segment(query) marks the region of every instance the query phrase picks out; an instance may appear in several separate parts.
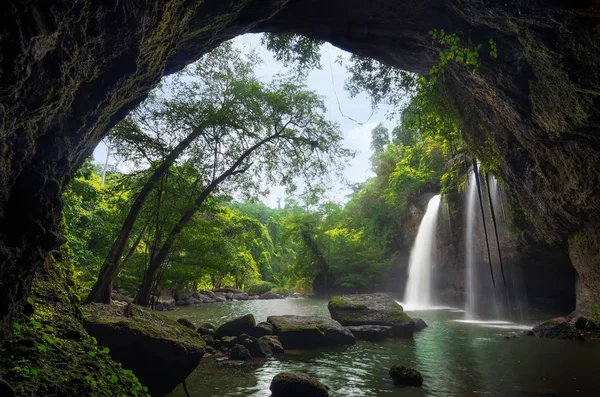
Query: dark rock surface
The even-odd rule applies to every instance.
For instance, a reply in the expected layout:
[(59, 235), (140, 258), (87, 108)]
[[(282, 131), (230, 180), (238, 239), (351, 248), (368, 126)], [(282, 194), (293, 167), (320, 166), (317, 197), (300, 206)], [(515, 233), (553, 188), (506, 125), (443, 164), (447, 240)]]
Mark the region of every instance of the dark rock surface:
[(382, 293), (376, 293), (374, 294), (367, 294), (345, 295), (333, 297), (329, 302), (328, 307), (332, 318), (338, 321), (343, 325), (348, 326), (373, 325), (380, 325), (392, 327), (394, 336), (411, 337), (415, 327), (415, 323), (403, 310), (402, 306), (387, 295)]
[(415, 331), (420, 331), (428, 327), (428, 326), (425, 321), (420, 318), (413, 318), (413, 320), (415, 324)]
[(259, 337), (267, 335), (272, 335), (273, 333), (273, 328), (271, 324), (267, 322), (262, 322), (257, 324), (252, 335), (256, 337)]
[(394, 336), (393, 331), (391, 326), (367, 325), (363, 325), (359, 326), (351, 326), (345, 327), (352, 332), (356, 339), (361, 340), (377, 341), (392, 337)]
[(197, 329), (196, 328), (194, 324), (189, 320), (185, 318), (180, 318), (176, 321), (180, 324), (184, 326), (193, 330)]
[(274, 355), (280, 354), (284, 354), (285, 352), (282, 344), (278, 337), (273, 335), (269, 335), (261, 337), (257, 340), (267, 342), (269, 345), (269, 347)]
[(266, 320), (273, 325), (273, 332), (279, 339), (285, 349), (310, 348), (324, 346), (349, 345), (355, 343), (355, 338), (349, 330), (341, 326), (340, 323), (334, 320), (322, 317), (314, 317), (285, 315), (287, 316), (271, 316)]
[(574, 323), (569, 318), (563, 317), (560, 317), (545, 321), (537, 325), (532, 329), (534, 336), (540, 338), (563, 339), (584, 339), (582, 332), (576, 328)]
[(315, 378), (306, 374), (295, 372), (283, 372), (274, 377), (271, 383), (270, 389), (272, 393), (272, 397), (329, 397), (328, 387), (324, 385)]
[(248, 349), (242, 345), (236, 344), (231, 350), (229, 357), (230, 360), (248, 360), (252, 359), (252, 356)]
[(243, 334), (252, 334), (256, 325), (256, 323), (253, 314), (247, 314), (247, 315), (236, 318), (218, 327), (214, 335), (215, 338), (219, 339), (225, 336), (237, 336)]
[(283, 299), (283, 296), (278, 294), (272, 293), (274, 292), (269, 291), (261, 295), (259, 299), (267, 300), (274, 299)]
[(403, 365), (394, 365), (389, 371), (389, 375), (393, 380), (395, 385), (402, 386), (414, 386), (421, 387), (423, 382), (423, 377), (417, 370), (407, 367)]
[(84, 327), (89, 334), (95, 337), (100, 345), (109, 347), (111, 356), (126, 368), (131, 369), (142, 382), (146, 385), (153, 396), (164, 396), (179, 384), (196, 368), (205, 352), (205, 343), (197, 332), (153, 311), (133, 305), (123, 307), (101, 304), (84, 305)]

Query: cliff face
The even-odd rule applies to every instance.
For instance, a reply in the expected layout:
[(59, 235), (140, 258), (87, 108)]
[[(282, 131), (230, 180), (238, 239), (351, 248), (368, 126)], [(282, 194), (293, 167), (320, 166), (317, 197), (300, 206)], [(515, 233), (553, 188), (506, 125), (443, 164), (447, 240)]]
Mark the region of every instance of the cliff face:
[(455, 98), (456, 106), (470, 122), (465, 134), (472, 143), (484, 143), (477, 157), (488, 163), (497, 163), (503, 178), (516, 193), (539, 231), (549, 240), (560, 242), (569, 239), (573, 263), (581, 278), (581, 294), (588, 300), (600, 301), (600, 281), (598, 222), (600, 218), (598, 115), (600, 61), (598, 12), (589, 1), (547, 1), (515, 0), (510, 3), (478, 0), (441, 1), (271, 0), (206, 1), (178, 0), (165, 1), (143, 0), (67, 0), (48, 3), (29, 1), (13, 2), (0, 19), (0, 296), (0, 337), (10, 327), (22, 307), (36, 269), (40, 267), (47, 252), (63, 243), (58, 230), (61, 206), (60, 195), (69, 178), (110, 127), (138, 103), (164, 74), (175, 72), (225, 40), (248, 31), (294, 32), (329, 41), (338, 46), (416, 72), (426, 72), (437, 60), (437, 50), (431, 46), (427, 31), (436, 28), (456, 33), (473, 42), (486, 42), (492, 37), (498, 45), (498, 60), (484, 55), (478, 74), (455, 65), (447, 72), (446, 81)]

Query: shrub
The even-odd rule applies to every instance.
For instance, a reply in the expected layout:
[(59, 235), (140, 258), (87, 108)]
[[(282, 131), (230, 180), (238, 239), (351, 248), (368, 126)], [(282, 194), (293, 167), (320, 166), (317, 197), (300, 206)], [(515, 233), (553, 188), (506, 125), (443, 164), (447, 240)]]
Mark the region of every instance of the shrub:
[(249, 283), (244, 287), (245, 291), (249, 294), (255, 295), (259, 295), (270, 291), (276, 286), (272, 283), (264, 281), (257, 281), (255, 282)]

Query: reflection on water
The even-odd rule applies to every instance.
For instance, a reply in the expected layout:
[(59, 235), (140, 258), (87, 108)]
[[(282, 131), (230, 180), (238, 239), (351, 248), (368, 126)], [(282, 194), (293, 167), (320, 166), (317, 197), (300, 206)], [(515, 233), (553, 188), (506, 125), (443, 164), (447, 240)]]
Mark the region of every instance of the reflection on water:
[[(600, 396), (600, 341), (581, 342), (538, 339), (531, 337), (504, 338), (518, 334), (524, 326), (503, 321), (482, 322), (475, 320), (471, 322), (461, 321), (463, 313), (443, 309), (408, 313), (426, 321), (430, 327), (415, 335), (414, 340), (388, 340), (381, 342), (358, 342), (355, 346), (299, 351), (287, 351), (284, 356), (261, 361), (254, 361), (242, 367), (234, 367), (212, 359), (205, 359), (186, 381), (192, 396), (269, 397), (269, 383), (277, 373), (290, 370), (306, 372), (315, 376), (330, 388), (330, 395), (334, 397), (363, 396), (571, 396)], [(208, 321), (218, 324), (236, 316), (253, 313), (258, 321), (264, 321), (268, 315), (292, 314), (329, 316), (326, 300), (308, 299), (236, 302), (202, 305), (168, 313), (175, 318), (185, 316), (198, 324)], [(387, 373), (390, 367), (398, 362), (413, 366), (422, 373), (424, 380), (423, 388), (395, 388)], [(170, 396), (184, 397), (185, 393), (179, 386)]]

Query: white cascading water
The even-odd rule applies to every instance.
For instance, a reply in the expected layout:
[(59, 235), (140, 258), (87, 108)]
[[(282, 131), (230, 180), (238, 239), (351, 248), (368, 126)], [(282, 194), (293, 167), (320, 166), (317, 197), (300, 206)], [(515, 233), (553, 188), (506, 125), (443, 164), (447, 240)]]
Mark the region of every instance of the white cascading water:
[(431, 305), (431, 271), (435, 240), (436, 228), (441, 196), (437, 195), (430, 199), (424, 216), (421, 222), (414, 245), (411, 251), (409, 265), (409, 273), (405, 295), (403, 303), (413, 310), (426, 308)]
[(465, 240), (466, 272), (466, 306), (465, 310), (467, 319), (474, 319), (476, 307), (476, 280), (475, 273), (474, 236), (474, 231), (476, 208), (476, 177), (475, 172), (471, 171), (469, 175), (466, 199), (466, 217)]

